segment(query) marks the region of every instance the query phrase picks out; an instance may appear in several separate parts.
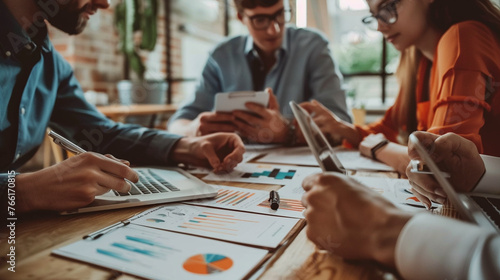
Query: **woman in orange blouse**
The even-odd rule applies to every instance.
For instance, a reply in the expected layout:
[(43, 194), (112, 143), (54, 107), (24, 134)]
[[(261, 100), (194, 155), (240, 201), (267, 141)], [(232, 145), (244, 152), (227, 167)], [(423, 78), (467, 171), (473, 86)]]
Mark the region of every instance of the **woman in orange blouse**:
[(304, 108), (313, 114), (315, 122), (331, 139), (343, 139), (359, 149), (362, 154), (372, 157), (371, 150), (385, 138), (391, 142), (375, 151), (374, 157), (404, 173), (409, 161), (406, 146), (399, 144), (406, 144), (410, 133), (417, 130), (424, 130), (437, 134), (456, 133), (474, 142), (479, 152), (490, 155), (500, 156), (500, 55), (500, 11), (488, 0), (367, 0), (373, 15), (363, 19), (364, 23), (374, 26), (391, 43), (402, 53), (397, 75), (401, 88), (395, 103), (386, 113), (382, 120), (367, 126), (356, 126), (342, 121), (316, 101), (301, 104)]

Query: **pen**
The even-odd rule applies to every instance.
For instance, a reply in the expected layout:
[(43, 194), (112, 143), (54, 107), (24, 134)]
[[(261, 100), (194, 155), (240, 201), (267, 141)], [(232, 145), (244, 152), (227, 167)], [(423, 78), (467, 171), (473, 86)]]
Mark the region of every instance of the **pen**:
[(98, 231), (84, 236), (83, 239), (94, 240), (95, 240), (110, 232), (119, 228), (122, 227), (126, 226), (130, 224), (130, 222), (129, 220), (125, 220), (123, 221), (119, 221), (121, 222), (109, 226)]
[(280, 198), (278, 192), (273, 190), (270, 193), (269, 201), (270, 203), (270, 208), (273, 210), (277, 210), (279, 207), (280, 202)]
[(58, 134), (51, 130), (52, 131), (49, 131), (48, 135), (53, 138), (53, 142), (60, 146), (66, 150), (73, 153), (77, 155), (86, 152), (85, 150), (71, 142), (62, 136)]

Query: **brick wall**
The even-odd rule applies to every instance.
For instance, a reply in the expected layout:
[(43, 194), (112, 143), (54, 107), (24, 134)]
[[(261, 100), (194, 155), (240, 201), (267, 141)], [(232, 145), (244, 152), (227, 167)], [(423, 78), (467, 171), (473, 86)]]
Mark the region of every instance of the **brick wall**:
[[(117, 101), (116, 82), (124, 78), (124, 58), (118, 50), (118, 37), (116, 29), (113, 24), (113, 9), (120, 0), (111, 0), (111, 7), (106, 10), (101, 10), (91, 17), (85, 30), (77, 36), (70, 36), (54, 28), (49, 28), (50, 37), (55, 47), (68, 61), (73, 67), (75, 75), (80, 82), (84, 91), (91, 90), (107, 93), (111, 102)], [(146, 77), (164, 79), (166, 75), (165, 30), (165, 17), (164, 0), (159, 0), (158, 39), (154, 52), (141, 51), (140, 54), (147, 67)], [(182, 78), (182, 56), (188, 54), (183, 54), (181, 46), (183, 36), (191, 36), (179, 31), (179, 25), (193, 21), (192, 17), (186, 17), (186, 13), (180, 12), (174, 8), (171, 17), (171, 53), (173, 78)], [(201, 29), (212, 33), (223, 34), (222, 16), (220, 22), (211, 25), (194, 23)], [(179, 83), (174, 83), (172, 87), (174, 95), (182, 95)], [(220, 16), (224, 10), (223, 0), (213, 0), (219, 2)], [(170, 0), (174, 3), (187, 0)], [(177, 96), (177, 100), (182, 99), (182, 96)], [(201, 0), (193, 0), (194, 3)]]

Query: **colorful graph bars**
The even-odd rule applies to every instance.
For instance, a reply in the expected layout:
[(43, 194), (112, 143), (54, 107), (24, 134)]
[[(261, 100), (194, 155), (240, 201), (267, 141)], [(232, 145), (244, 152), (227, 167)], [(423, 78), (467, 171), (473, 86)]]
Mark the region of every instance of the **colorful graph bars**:
[(236, 206), (237, 205), (251, 197), (255, 195), (255, 193), (249, 192), (238, 191), (224, 190), (220, 190), (218, 194), (215, 198), (215, 202), (219, 204), (223, 204)]
[(278, 180), (289, 179), (293, 179), (294, 176), (296, 172), (296, 170), (288, 170), (288, 172), (282, 172), (280, 168), (275, 168), (274, 170), (268, 171), (257, 172), (249, 173), (244, 173), (241, 178), (258, 178), (262, 176), (273, 178)]
[(234, 216), (208, 212), (203, 212), (195, 216), (177, 227), (186, 228), (203, 231), (212, 232), (229, 235), (237, 236), (238, 231), (234, 226), (238, 223), (260, 223), (257, 221), (238, 219), (234, 218)]

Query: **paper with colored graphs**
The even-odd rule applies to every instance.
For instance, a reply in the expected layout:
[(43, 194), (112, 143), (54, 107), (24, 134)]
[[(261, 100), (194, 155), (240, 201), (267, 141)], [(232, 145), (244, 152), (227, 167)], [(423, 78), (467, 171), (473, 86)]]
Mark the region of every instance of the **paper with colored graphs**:
[(248, 213), (181, 204), (171, 204), (158, 207), (143, 212), (130, 219), (131, 223), (154, 228), (173, 231), (245, 244), (270, 248), (276, 248), (284, 239), (297, 223), (298, 219)]
[(54, 254), (90, 263), (122, 272), (150, 279), (215, 279), (219, 280), (230, 279), (243, 279), (255, 266), (259, 264), (269, 251), (260, 249), (170, 232), (130, 224), (107, 233), (95, 240), (81, 240), (53, 251)]
[(218, 174), (210, 173), (203, 178), (204, 180), (215, 181), (224, 181), (241, 182), (263, 184), (269, 184), (284, 185), (289, 184), (300, 185), (303, 179), (311, 174), (322, 172), (320, 168), (312, 167), (302, 167), (286, 165), (274, 165), (259, 163), (244, 163), (238, 165), (232, 172), (225, 174)]
[(194, 200), (189, 201), (184, 203), (187, 204), (205, 206), (243, 211), (257, 213), (280, 216), (298, 218), (304, 218), (302, 213), (305, 209), (301, 202), (301, 195), (293, 194), (282, 194), (280, 190), (278, 192), (280, 196), (280, 204), (278, 210), (273, 210), (270, 208), (269, 197), (269, 191), (256, 190), (218, 185), (211, 185), (219, 191), (215, 198)]
[[(351, 176), (352, 178), (373, 190), (379, 193), (394, 203), (398, 207), (405, 210), (410, 211), (415, 211), (422, 210), (423, 204), (419, 201), (417, 197), (410, 192), (411, 186), (407, 179), (397, 179), (387, 178), (373, 177)], [(433, 203), (431, 207), (436, 207), (440, 204)]]

